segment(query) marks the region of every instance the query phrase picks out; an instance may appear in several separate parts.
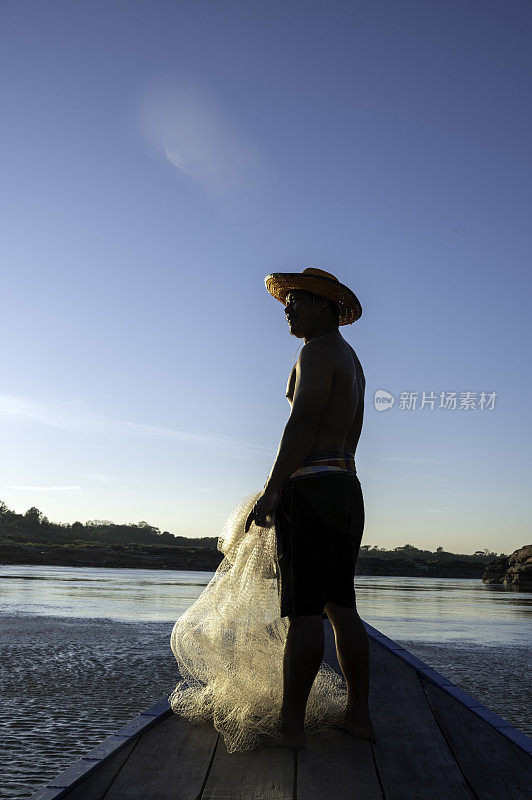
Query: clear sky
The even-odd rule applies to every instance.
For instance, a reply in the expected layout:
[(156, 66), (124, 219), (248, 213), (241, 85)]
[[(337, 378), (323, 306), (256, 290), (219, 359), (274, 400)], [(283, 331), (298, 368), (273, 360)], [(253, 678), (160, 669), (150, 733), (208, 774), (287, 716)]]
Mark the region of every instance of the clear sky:
[[(239, 499), (264, 487), (290, 410), (284, 388), (300, 341), (289, 334), (281, 305), (264, 288), (266, 274), (315, 266), (331, 272), (355, 291), (363, 306), (362, 319), (339, 330), (359, 354), (366, 376), (366, 418), (356, 460), (367, 508), (363, 544), (393, 547), (405, 544), (467, 552), (485, 548), (507, 553), (530, 541), (530, 470), (531, 124), (532, 8), (525, 0), (243, 1), (4, 0), (0, 5), (0, 215), (1, 267), (0, 499), (19, 513), (35, 505), (53, 521), (147, 522), (178, 535), (216, 536)], [(373, 394), (384, 389), (397, 399), (389, 410), (377, 411)], [(440, 393), (457, 392), (457, 408), (439, 408)], [(416, 408), (401, 407), (400, 392), (419, 392)], [(478, 408), (481, 392), (497, 394), (493, 407)], [(419, 408), (422, 392), (436, 394), (434, 407)], [(476, 408), (459, 407), (463, 392), (472, 392)]]

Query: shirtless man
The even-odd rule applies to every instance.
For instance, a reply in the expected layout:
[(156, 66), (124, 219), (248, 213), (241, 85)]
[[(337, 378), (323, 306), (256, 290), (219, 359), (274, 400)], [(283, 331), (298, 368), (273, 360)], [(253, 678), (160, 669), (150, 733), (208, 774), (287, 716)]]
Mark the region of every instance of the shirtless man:
[[(369, 682), (369, 640), (364, 626), (356, 610), (353, 584), (354, 568), (363, 527), (363, 502), (358, 478), (344, 472), (340, 479), (330, 473), (288, 479), (310, 454), (320, 451), (355, 452), (361, 432), (363, 419), (365, 380), (361, 364), (355, 352), (338, 331), (339, 307), (328, 298), (319, 294), (319, 280), (309, 283), (313, 290), (293, 289), (284, 295), (274, 295), (283, 302), (291, 334), (306, 342), (289, 378), (286, 393), (291, 409), (274, 464), (263, 491), (252, 512), (257, 524), (265, 526), (279, 508), (284, 486), (309, 484), (314, 497), (336, 482), (336, 489), (347, 485), (361, 508), (358, 519), (362, 520), (355, 553), (351, 559), (350, 592), (339, 604), (327, 598), (322, 606), (309, 606), (313, 613), (304, 610), (305, 600), (299, 602), (300, 610), (293, 614), (288, 611), (289, 625), (283, 661), (284, 685), (281, 721), (284, 746), (301, 747), (305, 745), (304, 723), (307, 700), (324, 654), (322, 611), (329, 617), (334, 630), (338, 659), (348, 687), (347, 713), (342, 727), (353, 735), (362, 738), (374, 738), (374, 731), (368, 708)], [(328, 273), (310, 268), (302, 273), (318, 273), (335, 278)], [(319, 570), (320, 544), (318, 540), (315, 570)], [(360, 494), (356, 495), (355, 480)]]

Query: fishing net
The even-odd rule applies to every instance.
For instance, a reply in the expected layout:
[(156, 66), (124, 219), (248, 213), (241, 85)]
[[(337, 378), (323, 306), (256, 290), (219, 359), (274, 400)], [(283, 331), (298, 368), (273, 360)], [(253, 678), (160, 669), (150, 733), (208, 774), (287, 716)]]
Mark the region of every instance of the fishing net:
[[(260, 528), (253, 521), (246, 534), (244, 523), (262, 491), (242, 499), (228, 517), (217, 544), (224, 557), (213, 577), (200, 596), (175, 623), (171, 636), (171, 647), (179, 666), (180, 680), (168, 699), (175, 713), (197, 722), (210, 722), (223, 735), (228, 752), (243, 751), (278, 742), (281, 738), (281, 709), (283, 690), (283, 653), (289, 622), (287, 617), (280, 617), (279, 590), (280, 575), (277, 554), (275, 526)], [(306, 709), (305, 732), (311, 734), (342, 722), (347, 706), (347, 691), (344, 681), (326, 662), (322, 662), (310, 693)]]

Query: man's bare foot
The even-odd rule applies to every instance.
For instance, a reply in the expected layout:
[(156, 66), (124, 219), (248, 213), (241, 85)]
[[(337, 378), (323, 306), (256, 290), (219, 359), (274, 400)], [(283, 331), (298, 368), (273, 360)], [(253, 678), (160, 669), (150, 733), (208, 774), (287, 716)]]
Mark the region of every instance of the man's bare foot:
[(352, 735), (358, 738), (375, 740), (375, 735), (372, 723), (364, 723), (347, 720), (339, 726), (341, 729), (346, 731)]
[(306, 746), (306, 735), (303, 733), (290, 732), (286, 731), (282, 731), (280, 741), (278, 742), (278, 746), (285, 747), (292, 747), (301, 748)]
[(357, 738), (368, 739), (375, 741), (375, 733), (373, 724), (367, 712), (365, 713), (351, 713), (347, 714), (343, 722), (339, 727)]

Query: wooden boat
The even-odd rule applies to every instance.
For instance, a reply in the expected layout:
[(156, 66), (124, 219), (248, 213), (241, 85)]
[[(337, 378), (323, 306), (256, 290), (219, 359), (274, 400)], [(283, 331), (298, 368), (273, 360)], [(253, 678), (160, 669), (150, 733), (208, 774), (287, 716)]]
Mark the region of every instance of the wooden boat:
[[(166, 697), (131, 721), (33, 795), (31, 800), (176, 800), (454, 800), (529, 800), (532, 796), (532, 740), (405, 649), (365, 622), (370, 640), (370, 706), (377, 742), (359, 739), (339, 730), (330, 730), (308, 737), (307, 747), (299, 750), (274, 747), (228, 755), (223, 739), (211, 725), (197, 725), (171, 712)], [(325, 618), (325, 660), (340, 673), (331, 625)]]

